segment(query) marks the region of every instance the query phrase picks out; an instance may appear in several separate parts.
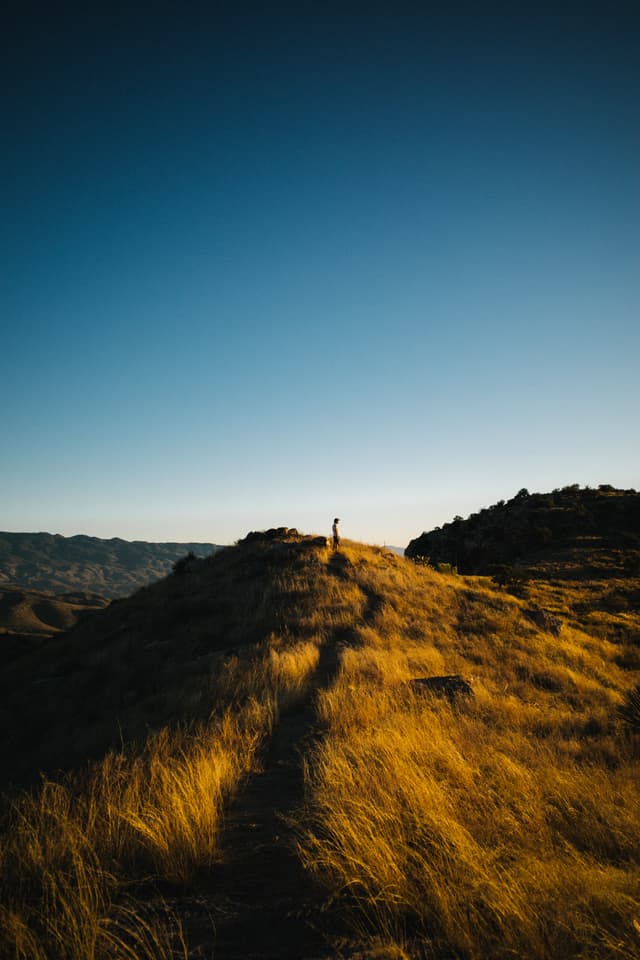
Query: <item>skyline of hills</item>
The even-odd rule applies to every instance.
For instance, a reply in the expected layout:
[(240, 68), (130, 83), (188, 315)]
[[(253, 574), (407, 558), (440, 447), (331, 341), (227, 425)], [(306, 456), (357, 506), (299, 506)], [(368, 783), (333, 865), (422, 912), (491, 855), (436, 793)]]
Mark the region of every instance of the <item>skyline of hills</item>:
[(191, 551), (197, 556), (204, 556), (220, 548), (217, 544), (202, 542), (166, 542), (128, 541), (117, 537), (105, 539), (81, 534), (71, 537), (42, 532), (30, 533), (0, 532), (0, 588), (9, 586), (57, 594), (87, 592), (111, 599), (128, 595), (135, 590), (163, 577), (171, 570), (173, 563)]

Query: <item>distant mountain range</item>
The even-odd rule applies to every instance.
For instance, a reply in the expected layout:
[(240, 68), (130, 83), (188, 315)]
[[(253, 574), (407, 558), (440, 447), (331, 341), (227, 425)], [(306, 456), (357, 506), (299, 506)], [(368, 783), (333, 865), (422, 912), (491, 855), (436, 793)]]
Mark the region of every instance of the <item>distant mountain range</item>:
[(0, 532), (0, 587), (14, 587), (57, 594), (91, 593), (108, 598), (127, 596), (137, 589), (161, 578), (170, 572), (175, 561), (192, 551), (197, 556), (205, 556), (216, 551), (220, 547), (212, 543), (154, 543), (142, 541), (128, 541), (118, 538), (104, 539), (82, 535), (67, 537), (45, 533), (20, 533)]

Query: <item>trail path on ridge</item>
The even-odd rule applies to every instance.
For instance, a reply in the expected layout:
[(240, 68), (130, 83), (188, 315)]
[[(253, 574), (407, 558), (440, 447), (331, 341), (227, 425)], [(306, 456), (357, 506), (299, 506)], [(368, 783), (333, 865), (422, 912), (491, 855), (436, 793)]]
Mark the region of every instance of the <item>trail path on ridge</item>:
[(302, 756), (318, 736), (318, 724), (314, 707), (315, 691), (329, 686), (338, 672), (343, 644), (331, 641), (320, 647), (320, 660), (313, 679), (310, 693), (303, 705), (281, 716), (275, 727), (261, 768), (249, 777), (226, 812), (221, 837), (221, 862), (215, 865), (203, 886), (201, 902), (210, 908), (211, 917), (195, 904), (185, 915), (184, 924), (188, 942), (194, 949), (202, 944), (202, 955), (220, 960), (326, 960), (337, 955), (329, 944), (338, 938), (344, 942), (346, 927), (336, 910), (326, 908), (326, 897), (302, 866), (295, 850), (295, 839), (286, 818), (301, 804), (303, 797)]

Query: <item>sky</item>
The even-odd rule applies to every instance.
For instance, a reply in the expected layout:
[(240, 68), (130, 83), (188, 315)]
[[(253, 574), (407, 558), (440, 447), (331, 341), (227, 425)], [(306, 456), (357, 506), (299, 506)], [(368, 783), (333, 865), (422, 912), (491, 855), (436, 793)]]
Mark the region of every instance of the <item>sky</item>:
[(338, 515), (346, 538), (404, 546), (423, 531), (515, 495), (523, 487), (542, 493), (571, 483), (639, 488), (640, 322), (640, 16), (609, 5), (598, 15), (585, 3), (560, 14), (512, 14), (510, 5), (484, 5), (485, 13), (437, 14), (413, 4), (186, 4), (110, 5), (94, 10), (20, 8), (3, 32), (0, 257), (0, 529), (150, 540), (231, 543), (251, 530), (283, 525), (325, 534)]

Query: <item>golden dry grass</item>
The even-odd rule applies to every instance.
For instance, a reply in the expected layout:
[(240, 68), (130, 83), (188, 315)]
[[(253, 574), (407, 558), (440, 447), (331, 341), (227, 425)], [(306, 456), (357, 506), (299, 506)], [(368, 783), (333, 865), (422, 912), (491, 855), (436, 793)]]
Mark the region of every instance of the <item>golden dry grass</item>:
[[(234, 611), (246, 610), (246, 645), (198, 661), (197, 718), (208, 703), (210, 719), (156, 731), (142, 748), (111, 752), (86, 775), (60, 783), (45, 781), (39, 790), (14, 801), (0, 848), (3, 903), (0, 927), (6, 954), (20, 960), (129, 960), (188, 955), (178, 918), (166, 919), (127, 899), (128, 884), (160, 880), (185, 886), (216, 865), (223, 806), (257, 762), (279, 712), (309, 697), (315, 685), (318, 720), (324, 734), (305, 757), (306, 801), (296, 824), (301, 859), (351, 915), (371, 957), (558, 960), (640, 959), (640, 791), (637, 778), (637, 745), (618, 712), (637, 680), (623, 646), (572, 613), (558, 638), (539, 628), (526, 613), (533, 600), (506, 595), (484, 579), (434, 573), (380, 549), (347, 542), (337, 552), (288, 544), (232, 550), (222, 580)], [(453, 705), (419, 692), (408, 680), (454, 672), (472, 679), (474, 699)], [(316, 683), (323, 650), (328, 644), (340, 652), (339, 671), (329, 687)], [(189, 581), (169, 579), (167, 600), (189, 610)], [(242, 636), (241, 621), (227, 613), (228, 646)], [(205, 566), (193, 575), (204, 605), (209, 573)], [(562, 597), (558, 592), (547, 608), (561, 614)], [(143, 601), (166, 599), (159, 587)]]
[[(83, 785), (45, 781), (35, 795), (25, 794), (13, 804), (0, 851), (5, 908), (0, 916), (0, 933), (16, 957), (67, 957), (77, 960), (114, 957), (173, 957), (171, 939), (181, 939), (179, 923), (171, 934), (122, 898), (123, 884), (132, 879), (160, 878), (175, 882), (187, 882), (197, 869), (214, 862), (223, 801), (250, 767), (261, 739), (267, 734), (273, 717), (273, 704), (252, 701), (238, 717), (229, 713), (209, 727), (191, 731), (162, 731), (150, 738), (143, 757), (109, 754)], [(162, 954), (160, 944), (166, 940), (168, 949)], [(130, 941), (137, 945), (127, 953)]]
[(45, 780), (37, 792), (21, 794), (11, 805), (0, 851), (2, 906), (0, 913), (0, 947), (17, 960), (160, 960), (189, 955), (179, 919), (163, 910), (164, 917), (143, 910), (125, 895), (127, 883), (159, 879), (183, 885), (193, 880), (200, 869), (210, 868), (216, 859), (223, 804), (255, 764), (259, 748), (269, 734), (279, 709), (301, 697), (318, 661), (318, 647), (310, 641), (287, 645), (272, 636), (264, 648), (261, 661), (232, 664), (220, 687), (220, 701), (241, 696), (246, 701), (191, 729), (163, 729), (149, 737), (141, 754), (125, 750), (109, 754), (86, 775), (59, 782)]
[[(345, 652), (336, 684), (319, 695), (318, 708), (327, 735), (306, 761), (307, 805), (301, 820), (300, 852), (306, 865), (350, 904), (355, 920), (375, 941), (410, 957), (417, 941), (445, 954), (473, 958), (640, 957), (640, 792), (633, 746), (616, 714), (631, 680), (616, 664), (616, 646), (569, 626), (558, 638), (542, 632), (524, 614), (524, 603), (487, 587), (482, 580), (439, 575), (383, 556), (363, 566), (361, 551), (354, 545), (346, 550), (355, 581), (383, 598), (374, 617), (358, 628), (354, 646)], [(414, 676), (457, 672), (474, 678), (475, 700), (458, 707), (422, 694), (405, 682)]]

